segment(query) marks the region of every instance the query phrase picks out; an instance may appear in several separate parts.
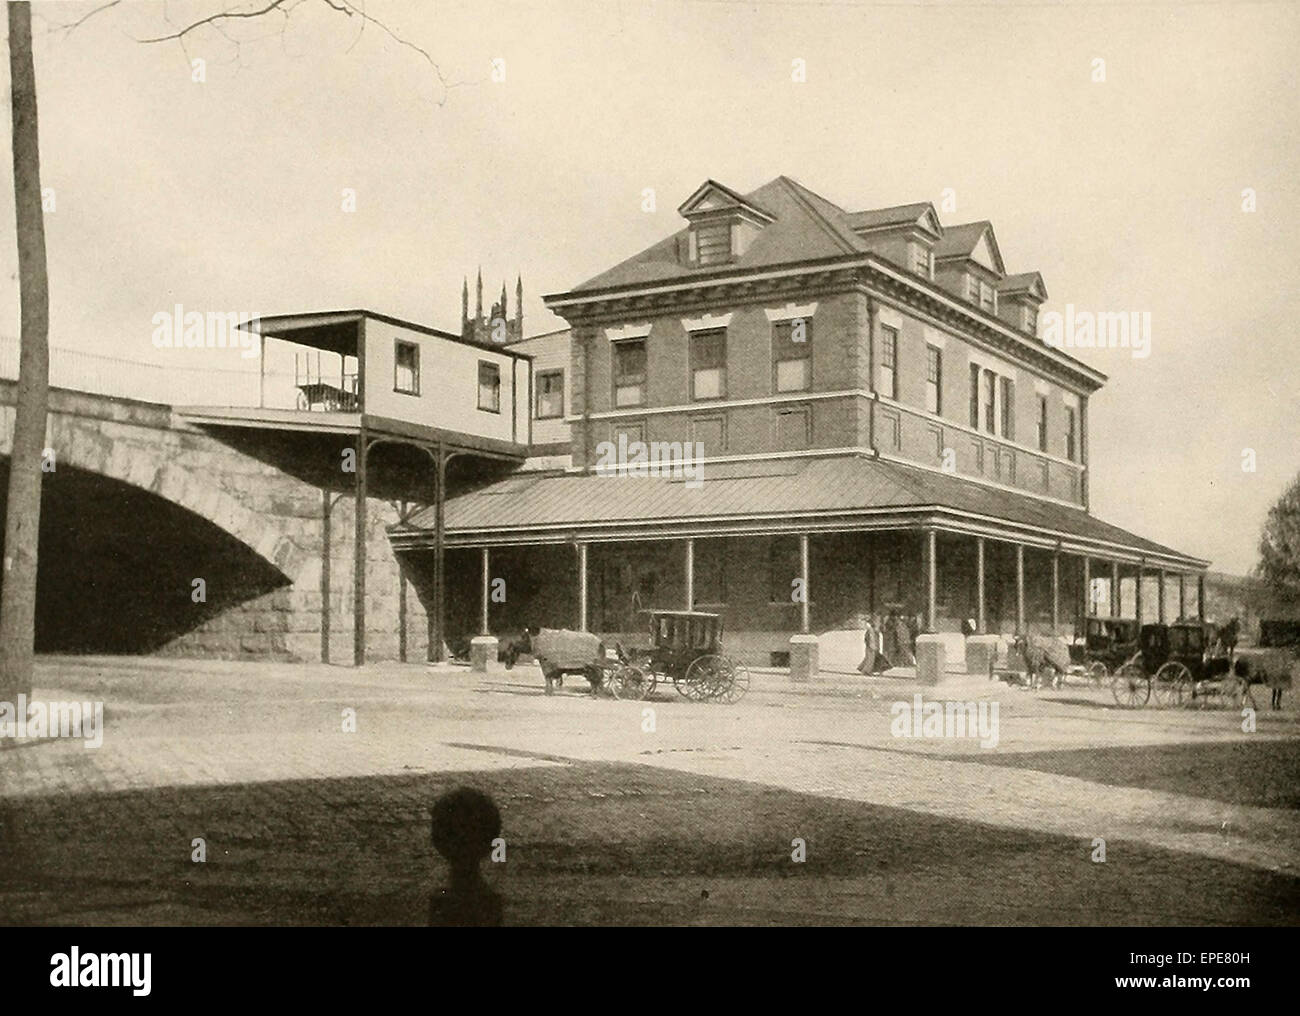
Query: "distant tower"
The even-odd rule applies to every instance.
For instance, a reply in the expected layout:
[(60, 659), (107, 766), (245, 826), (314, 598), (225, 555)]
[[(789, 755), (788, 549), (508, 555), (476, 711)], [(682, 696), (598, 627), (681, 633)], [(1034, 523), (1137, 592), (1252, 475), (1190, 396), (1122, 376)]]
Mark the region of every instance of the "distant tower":
[[(474, 317), (469, 317), (467, 282), (462, 294), (462, 338), (483, 346), (498, 346), (515, 342), (522, 338), (522, 276), (517, 278), (516, 292), (517, 296), (514, 318), (510, 318), (506, 283), (503, 279), (499, 301), (493, 304), (488, 315), (484, 314), (483, 303), (482, 270), (480, 266), (476, 284), (476, 309)], [(499, 321), (504, 325), (504, 342), (499, 340), (500, 333), (493, 335)]]
[(468, 287), (467, 276), (463, 278), (462, 301), (462, 334), (468, 319)]

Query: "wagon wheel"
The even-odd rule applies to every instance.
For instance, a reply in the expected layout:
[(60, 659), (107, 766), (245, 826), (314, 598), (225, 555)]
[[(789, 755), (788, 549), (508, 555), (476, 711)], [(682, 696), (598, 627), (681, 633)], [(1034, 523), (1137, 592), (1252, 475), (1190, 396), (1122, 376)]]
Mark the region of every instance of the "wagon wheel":
[(686, 685), (695, 689), (694, 699), (705, 700), (721, 696), (730, 682), (732, 673), (729, 661), (724, 657), (716, 655), (707, 655), (695, 659), (687, 669), (684, 678)]
[(744, 665), (729, 657), (724, 657), (725, 664), (730, 673), (730, 679), (717, 695), (718, 700), (728, 704), (733, 704), (743, 697), (750, 687), (750, 675), (748, 670)]
[(1168, 661), (1158, 669), (1152, 681), (1152, 695), (1156, 704), (1161, 707), (1176, 707), (1182, 705), (1185, 700), (1189, 701), (1191, 697), (1192, 681), (1190, 670), (1183, 664), (1176, 661)]
[(1095, 687), (1099, 688), (1103, 686), (1110, 675), (1107, 665), (1101, 661), (1093, 661), (1088, 668), (1088, 674)]
[(706, 697), (705, 690), (702, 686), (699, 674), (692, 673), (696, 660), (684, 672), (673, 676), (673, 683), (679, 694), (691, 701), (698, 701)]
[(613, 670), (607, 682), (611, 693), (615, 699), (639, 700), (646, 699), (653, 693), (656, 683), (653, 673), (633, 664), (623, 664)]
[(1134, 663), (1127, 663), (1117, 671), (1112, 680), (1112, 693), (1118, 705), (1125, 708), (1140, 708), (1146, 705), (1151, 693), (1151, 681), (1140, 666)]

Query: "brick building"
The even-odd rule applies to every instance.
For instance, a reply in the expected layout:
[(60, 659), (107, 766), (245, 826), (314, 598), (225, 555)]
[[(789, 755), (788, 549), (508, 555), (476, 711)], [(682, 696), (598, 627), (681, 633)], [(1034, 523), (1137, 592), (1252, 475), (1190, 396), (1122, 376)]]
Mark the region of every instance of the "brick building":
[[(1008, 273), (990, 222), (944, 225), (928, 202), (850, 213), (783, 176), (745, 195), (708, 180), (680, 206), (681, 230), (546, 304), (570, 324), (566, 330), (511, 343), (533, 362), (531, 458), (511, 475), (450, 498), (445, 508), (448, 631), (508, 633), (531, 623), (635, 636), (645, 629), (644, 609), (690, 607), (723, 613), (732, 651), (756, 664), (779, 660), (792, 634), (855, 626), (858, 617), (895, 607), (922, 614), (930, 630), (954, 630), (969, 616), (981, 630), (1075, 632), (1086, 612), (1153, 619), (1192, 614), (1203, 597), (1185, 579), (1202, 575), (1208, 563), (1110, 525), (1089, 512), (1089, 403), (1106, 376), (1037, 338), (1037, 313), (1048, 293), (1038, 272)], [(416, 553), (430, 545), (430, 519), (418, 516), (389, 533), (397, 552)], [(658, 476), (639, 456), (687, 454), (688, 470)]]

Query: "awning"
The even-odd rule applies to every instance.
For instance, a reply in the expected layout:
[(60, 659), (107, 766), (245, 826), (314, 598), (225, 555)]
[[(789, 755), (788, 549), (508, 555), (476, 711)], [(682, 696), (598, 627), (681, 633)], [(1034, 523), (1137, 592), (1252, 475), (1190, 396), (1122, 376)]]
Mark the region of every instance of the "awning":
[[(1203, 571), (1209, 563), (1111, 525), (1077, 507), (893, 461), (860, 455), (699, 465), (701, 483), (679, 478), (521, 472), (488, 486), (450, 498), (445, 507), (446, 546), (492, 546), (585, 541), (650, 540), (705, 536), (856, 531), (933, 526), (944, 531), (984, 536), (1107, 559), (1186, 571)], [(409, 549), (432, 544), (433, 512), (426, 509), (389, 533), (396, 548)]]

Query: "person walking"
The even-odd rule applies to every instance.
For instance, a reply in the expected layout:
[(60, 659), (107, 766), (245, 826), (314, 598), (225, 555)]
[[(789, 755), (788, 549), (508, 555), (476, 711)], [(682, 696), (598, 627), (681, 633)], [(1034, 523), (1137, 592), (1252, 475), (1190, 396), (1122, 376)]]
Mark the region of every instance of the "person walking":
[(864, 634), (864, 657), (857, 670), (866, 676), (875, 673), (878, 643), (878, 634), (871, 615), (865, 615), (864, 620), (865, 629)]

